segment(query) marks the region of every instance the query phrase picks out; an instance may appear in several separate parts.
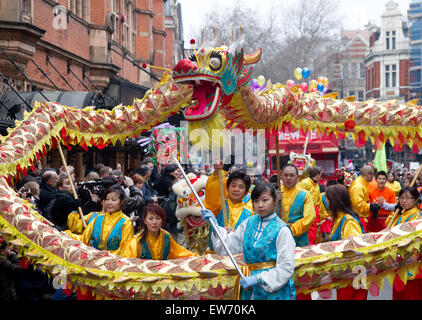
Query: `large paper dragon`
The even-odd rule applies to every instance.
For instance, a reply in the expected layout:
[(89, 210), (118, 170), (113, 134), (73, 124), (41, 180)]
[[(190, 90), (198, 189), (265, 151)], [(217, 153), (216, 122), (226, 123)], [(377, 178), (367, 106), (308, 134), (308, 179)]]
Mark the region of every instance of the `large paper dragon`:
[[(269, 133), (287, 126), (304, 129), (316, 129), (328, 135), (333, 134), (341, 138), (348, 132), (353, 135), (357, 144), (362, 146), (369, 138), (375, 145), (389, 140), (398, 150), (407, 144), (416, 152), (422, 147), (422, 112), (414, 101), (401, 105), (393, 101), (388, 102), (340, 100), (334, 98), (302, 93), (279, 84), (269, 85), (263, 91), (255, 92), (250, 88), (251, 66), (259, 60), (261, 50), (251, 55), (245, 54), (236, 36), (230, 46), (221, 46), (218, 42), (220, 33), (215, 29), (210, 38), (204, 36), (200, 46), (191, 58), (182, 60), (174, 67), (172, 74), (165, 72), (159, 84), (148, 92), (143, 99), (136, 99), (131, 106), (116, 106), (112, 111), (63, 106), (52, 102), (39, 103), (1, 139), (0, 152), (0, 232), (27, 262), (41, 268), (69, 289), (100, 299), (196, 299), (200, 298), (232, 299), (237, 273), (228, 256), (208, 255), (183, 259), (159, 261), (124, 258), (86, 246), (54, 228), (26, 202), (17, 196), (12, 187), (15, 180), (32, 168), (34, 162), (59, 143), (69, 147), (79, 144), (85, 149), (93, 146), (101, 148), (140, 134), (185, 108), (184, 117), (195, 127), (217, 128), (225, 119), (228, 126), (235, 124), (239, 128), (265, 129)], [(415, 275), (421, 266), (422, 220), (417, 220), (380, 232), (296, 249), (295, 283), (298, 294), (343, 287), (351, 284), (356, 275), (356, 265), (367, 270), (362, 280), (363, 287), (382, 286), (385, 278), (398, 287), (407, 281), (408, 270)], [(244, 265), (241, 255), (236, 255), (237, 263)]]

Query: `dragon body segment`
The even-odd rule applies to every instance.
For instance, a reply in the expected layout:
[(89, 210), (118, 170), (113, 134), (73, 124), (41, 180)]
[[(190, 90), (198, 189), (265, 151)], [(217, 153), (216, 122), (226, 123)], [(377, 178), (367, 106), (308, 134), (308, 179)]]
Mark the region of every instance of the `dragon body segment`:
[[(261, 128), (270, 131), (288, 125), (304, 129), (318, 129), (323, 133), (341, 135), (349, 132), (353, 134), (357, 143), (361, 144), (370, 139), (377, 144), (389, 140), (399, 148), (407, 143), (416, 151), (422, 146), (422, 123), (420, 107), (413, 102), (402, 105), (391, 102), (356, 102), (300, 93), (278, 84), (269, 85), (262, 91), (254, 92), (249, 85), (251, 72), (244, 67), (258, 61), (260, 51), (250, 57), (237, 47), (207, 47), (198, 57), (202, 64), (195, 69), (195, 63), (182, 60), (176, 67), (172, 77), (166, 73), (159, 84), (148, 92), (142, 100), (135, 100), (132, 106), (117, 106), (111, 111), (61, 106), (55, 103), (40, 103), (3, 138), (0, 147), (0, 232), (27, 262), (31, 262), (62, 281), (67, 288), (92, 293), (97, 299), (197, 299), (202, 298), (231, 299), (236, 278), (235, 268), (228, 257), (212, 255), (173, 260), (159, 261), (124, 258), (86, 246), (54, 228), (26, 202), (18, 197), (11, 186), (14, 180), (27, 172), (36, 160), (45, 155), (48, 149), (61, 142), (68, 147), (78, 144), (85, 148), (93, 146), (101, 148), (140, 134), (186, 107), (185, 118), (192, 123), (207, 123), (219, 115), (240, 128)], [(408, 273), (417, 274), (421, 266), (422, 220), (415, 220), (378, 233), (367, 234), (339, 241), (296, 248), (295, 284), (299, 294), (351, 285), (355, 276), (353, 272), (357, 265), (365, 267), (368, 272), (363, 286), (377, 285), (382, 287), (383, 280), (407, 282)], [(219, 58), (210, 51), (220, 51), (221, 71), (219, 75), (210, 67), (217, 68)], [(244, 266), (242, 255), (235, 257)], [(232, 91), (232, 79), (236, 85)]]

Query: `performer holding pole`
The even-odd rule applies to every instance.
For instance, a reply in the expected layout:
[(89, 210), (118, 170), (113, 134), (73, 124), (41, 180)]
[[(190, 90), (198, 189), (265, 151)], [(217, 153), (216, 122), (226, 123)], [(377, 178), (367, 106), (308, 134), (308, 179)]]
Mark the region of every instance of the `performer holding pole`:
[(201, 210), (203, 218), (212, 225), (212, 237), (215, 244), (215, 249), (218, 254), (225, 254), (228, 246), (234, 253), (243, 253), (243, 257), (248, 266), (243, 270), (244, 276), (235, 286), (235, 299), (280, 300), (296, 300), (296, 293), (293, 280), (295, 253), (295, 242), (289, 226), (280, 219), (275, 211), (277, 202), (277, 195), (274, 186), (269, 183), (258, 183), (251, 193), (255, 214), (246, 219), (233, 233), (217, 224), (214, 214), (209, 210)]
[[(387, 227), (387, 229), (391, 229), (392, 226), (394, 222), (396, 222), (397, 217), (401, 210), (400, 208), (397, 208), (395, 211), (393, 216), (388, 218), (389, 219), (385, 222), (389, 221)], [(422, 164), (418, 169), (416, 173), (413, 178), (412, 183), (411, 181), (410, 187), (413, 187), (415, 184), (417, 179), (421, 173), (422, 169)]]
[[(207, 222), (210, 223), (214, 231), (217, 235), (229, 256), (236, 269), (241, 277), (241, 278), (245, 278), (239, 266), (226, 245), (219, 232), (217, 228), (217, 224), (215, 218), (215, 216), (214, 219), (208, 219)], [(192, 185), (190, 181), (182, 167), (176, 158), (172, 155), (173, 160), (176, 164), (180, 170), (186, 182), (200, 205), (202, 210), (209, 212), (211, 212), (205, 208), (205, 207), (193, 186)], [(212, 213), (213, 212), (210, 213), (214, 216)]]
[[(72, 191), (73, 194), (75, 199), (79, 199), (78, 198), (74, 185), (73, 181), (70, 175), (66, 161), (61, 147), (60, 143), (57, 144), (61, 159), (67, 175)], [(83, 223), (84, 228), (86, 227), (86, 223), (84, 217), (83, 212), (81, 207), (78, 207), (78, 210)]]

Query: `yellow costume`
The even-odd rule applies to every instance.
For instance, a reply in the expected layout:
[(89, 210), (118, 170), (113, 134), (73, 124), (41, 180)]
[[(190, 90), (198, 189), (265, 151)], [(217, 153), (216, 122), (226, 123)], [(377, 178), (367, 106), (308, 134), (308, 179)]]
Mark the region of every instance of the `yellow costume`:
[[(420, 209), (416, 207), (414, 207), (409, 210), (402, 212), (402, 214), (398, 214), (394, 220), (394, 221), (391, 227), (393, 227), (405, 222), (416, 220), (422, 216), (422, 213)], [(393, 213), (389, 215), (385, 222), (385, 223), (386, 228), (389, 224), (394, 215), (394, 211)]]
[(298, 187), (310, 192), (311, 193), (314, 205), (318, 207), (319, 211), (320, 218), (320, 222), (322, 222), (329, 217), (330, 217), (330, 215), (325, 208), (324, 203), (323, 205), (322, 197), (318, 183), (313, 180), (309, 177), (305, 179), (298, 183)]
[(141, 245), (140, 241), (141, 233), (131, 238), (125, 244), (121, 252), (121, 256), (126, 257), (146, 259), (159, 260), (176, 259), (186, 257), (197, 256), (197, 253), (194, 253), (184, 248), (175, 241), (167, 231), (160, 229), (160, 235), (156, 238), (148, 232), (147, 234), (145, 243)]
[(286, 223), (290, 224), (297, 246), (304, 246), (308, 245), (308, 236), (307, 232), (313, 223), (316, 217), (315, 207), (312, 199), (312, 195), (307, 191), (302, 189), (296, 185), (290, 189), (288, 189), (284, 186), (280, 186), (283, 193), (282, 198), (282, 214), (281, 219)]
[(399, 182), (395, 180), (395, 181), (391, 183), (392, 182), (388, 182), (386, 183), (386, 187), (387, 187), (394, 191), (396, 197), (400, 196), (399, 195), (400, 189), (401, 191), (401, 186)]
[[(235, 229), (242, 222), (251, 215), (253, 214), (253, 206), (252, 201), (248, 193), (243, 200), (238, 203), (234, 203), (228, 198), (227, 187), (226, 188), (227, 180), (227, 173), (224, 171), (222, 171), (223, 175), (224, 197), (225, 197), (228, 209), (228, 227)], [(204, 206), (208, 209), (212, 211), (217, 218), (220, 226), (220, 220), (223, 221), (222, 212), (222, 206), (220, 197), (219, 180), (218, 176), (215, 172), (208, 178), (205, 190), (205, 197)]]
[(67, 234), (74, 239), (81, 241), (87, 245), (94, 247), (101, 250), (106, 250), (119, 255), (123, 246), (122, 245), (134, 235), (133, 226), (132, 222), (122, 211), (118, 211), (111, 214), (108, 212), (99, 214), (91, 221), (80, 235), (74, 234), (67, 230), (66, 231)]
[[(77, 212), (73, 211), (68, 215), (67, 226), (68, 230), (72, 233), (74, 234), (78, 234), (79, 235), (83, 233), (84, 228), (82, 220), (80, 214)], [(84, 219), (87, 226), (88, 225), (91, 217), (96, 213), (92, 212), (87, 215), (84, 215)]]
[(353, 181), (349, 188), (349, 192), (352, 205), (354, 211), (361, 217), (365, 218), (369, 216), (370, 209), (369, 200), (369, 194), (368, 187), (369, 183), (360, 175), (356, 180)]
[(350, 214), (345, 214), (344, 212), (340, 212), (337, 216), (334, 222), (332, 230), (329, 236), (331, 241), (335, 241), (346, 238), (350, 236), (357, 236), (363, 234), (363, 228), (359, 221)]

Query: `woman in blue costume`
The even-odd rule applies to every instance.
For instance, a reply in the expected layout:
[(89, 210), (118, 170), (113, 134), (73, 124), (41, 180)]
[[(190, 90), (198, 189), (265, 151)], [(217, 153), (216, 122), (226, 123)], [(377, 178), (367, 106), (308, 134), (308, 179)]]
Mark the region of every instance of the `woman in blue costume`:
[[(289, 226), (281, 220), (275, 212), (277, 201), (276, 191), (270, 183), (258, 183), (251, 194), (255, 214), (244, 220), (234, 232), (229, 232), (218, 224), (214, 215), (210, 210), (202, 210), (203, 219), (207, 221), (213, 219), (225, 243), (233, 254), (243, 253), (244, 260), (249, 268), (251, 276), (246, 276), (240, 280), (240, 284), (243, 289), (241, 293), (241, 299), (270, 300), (296, 300), (296, 293), (293, 280), (295, 253), (295, 242)], [(214, 248), (218, 254), (227, 254), (218, 236), (212, 231), (212, 237)], [(244, 290), (251, 287), (252, 290)]]

